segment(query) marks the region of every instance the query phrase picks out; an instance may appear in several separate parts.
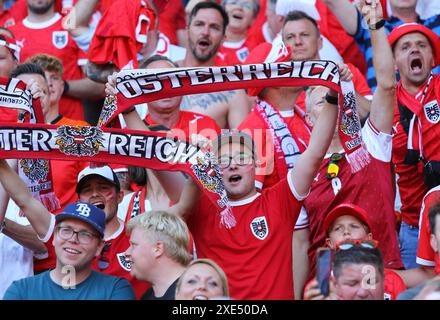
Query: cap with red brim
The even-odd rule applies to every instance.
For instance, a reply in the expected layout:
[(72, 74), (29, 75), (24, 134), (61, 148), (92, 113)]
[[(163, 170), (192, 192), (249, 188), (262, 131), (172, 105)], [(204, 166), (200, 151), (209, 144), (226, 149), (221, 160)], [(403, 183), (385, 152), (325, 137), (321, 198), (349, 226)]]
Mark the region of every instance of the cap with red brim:
[(327, 235), (329, 234), (330, 228), (337, 218), (347, 215), (355, 217), (368, 227), (371, 231), (370, 223), (366, 211), (362, 208), (356, 205), (352, 204), (341, 204), (331, 210), (325, 218), (323, 227)]
[(405, 35), (414, 32), (418, 32), (422, 34), (427, 37), (431, 44), (433, 50), (435, 67), (436, 66), (440, 65), (440, 37), (430, 29), (420, 24), (416, 23), (406, 23), (399, 26), (395, 27), (389, 35), (388, 40), (392, 48), (400, 38)]

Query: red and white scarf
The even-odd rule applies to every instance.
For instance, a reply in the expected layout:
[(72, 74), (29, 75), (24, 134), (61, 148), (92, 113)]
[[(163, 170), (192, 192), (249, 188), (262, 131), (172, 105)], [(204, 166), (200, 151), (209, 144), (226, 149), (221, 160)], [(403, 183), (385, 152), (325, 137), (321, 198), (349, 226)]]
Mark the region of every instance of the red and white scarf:
[[(282, 161), (274, 161), (280, 178), (286, 176), (289, 169), (293, 168), (300, 155), (304, 150), (304, 148), (300, 146), (298, 139), (289, 129), (283, 118), (277, 109), (272, 107), (268, 102), (258, 99), (255, 104), (254, 111), (266, 125), (266, 128), (272, 130), (274, 149), (277, 159)], [(285, 163), (285, 165), (281, 165), (281, 163)]]
[[(20, 177), (24, 181), (33, 197), (41, 202), (51, 212), (60, 208), (60, 203), (54, 192), (51, 169), (49, 160), (24, 158), (17, 157), (18, 159), (17, 169)], [(20, 121), (28, 121), (31, 123), (44, 123), (44, 118), (40, 103), (40, 99), (33, 99), (31, 94), (26, 89), (26, 84), (18, 79), (0, 78), (0, 108), (10, 108), (23, 110), (25, 113)], [(22, 148), (18, 143), (25, 144), (26, 140), (19, 142), (18, 139), (15, 143), (17, 149)], [(24, 216), (24, 213), (20, 211), (20, 216)]]
[(157, 100), (167, 97), (181, 96), (188, 94), (203, 93), (228, 90), (266, 87), (325, 86), (337, 91), (341, 94), (338, 122), (339, 136), (353, 172), (357, 172), (369, 163), (370, 159), (361, 135), (361, 125), (357, 112), (355, 95), (352, 82), (341, 82), (337, 65), (330, 61), (312, 60), (314, 61), (297, 61), (240, 65), (221, 67), (188, 68), (133, 70), (123, 70), (118, 74), (116, 82), (118, 105), (110, 108), (104, 107), (100, 117), (100, 123), (105, 125), (120, 113), (134, 105)]
[[(237, 224), (233, 215), (222, 180), (220, 168), (216, 165), (212, 153), (204, 152), (191, 144), (168, 137), (166, 133), (159, 132), (104, 128), (88, 126), (76, 126), (37, 124), (20, 124), (0, 123), (0, 158), (18, 158), (23, 157), (37, 159), (77, 160), (106, 163), (115, 163), (150, 168), (154, 170), (181, 171), (191, 176), (207, 195), (215, 204), (221, 217), (221, 224), (227, 228), (232, 228)], [(15, 141), (28, 141), (18, 148)]]

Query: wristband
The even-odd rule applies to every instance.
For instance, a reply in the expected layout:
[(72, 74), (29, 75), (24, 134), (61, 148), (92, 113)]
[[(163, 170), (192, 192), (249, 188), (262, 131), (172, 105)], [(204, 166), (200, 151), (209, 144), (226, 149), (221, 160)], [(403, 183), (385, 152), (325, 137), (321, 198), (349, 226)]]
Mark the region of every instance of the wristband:
[(369, 25), (369, 29), (372, 30), (377, 30), (381, 28), (385, 25), (386, 20), (382, 19), (380, 20), (374, 24)]
[(338, 97), (331, 96), (327, 93), (325, 97), (325, 99), (329, 104), (338, 105)]
[(67, 81), (65, 79), (64, 81), (64, 86), (63, 95), (66, 95), (70, 88), (70, 87)]

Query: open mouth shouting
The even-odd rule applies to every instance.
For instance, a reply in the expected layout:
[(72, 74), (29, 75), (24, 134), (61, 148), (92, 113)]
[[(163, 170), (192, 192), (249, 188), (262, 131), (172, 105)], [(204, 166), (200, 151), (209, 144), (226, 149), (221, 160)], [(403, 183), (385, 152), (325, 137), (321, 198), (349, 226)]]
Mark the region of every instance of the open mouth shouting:
[(422, 72), (423, 66), (423, 62), (421, 58), (419, 57), (412, 57), (414, 58), (410, 58), (410, 71), (413, 73), (418, 74)]
[(105, 208), (105, 203), (103, 201), (99, 200), (93, 200), (95, 201), (90, 201), (90, 203), (102, 210), (106, 209)]
[(211, 45), (211, 43), (208, 38), (203, 38), (197, 41), (197, 47), (203, 51), (208, 50)]
[(242, 176), (238, 174), (234, 174), (229, 177), (228, 182), (233, 185), (237, 184), (242, 180)]

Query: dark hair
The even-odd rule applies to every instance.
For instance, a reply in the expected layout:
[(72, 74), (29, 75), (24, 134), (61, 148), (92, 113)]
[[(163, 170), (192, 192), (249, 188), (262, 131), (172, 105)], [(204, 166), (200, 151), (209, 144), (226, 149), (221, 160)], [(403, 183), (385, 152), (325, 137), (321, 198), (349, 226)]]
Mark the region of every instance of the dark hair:
[(139, 68), (145, 68), (150, 64), (156, 61), (164, 61), (168, 62), (177, 68), (178, 66), (171, 60), (167, 57), (162, 55), (156, 54), (148, 58), (141, 62)]
[(229, 19), (227, 14), (223, 7), (215, 2), (199, 2), (199, 3), (195, 5), (191, 12), (189, 16), (188, 25), (190, 25), (194, 17), (198, 12), (199, 10), (204, 9), (213, 9), (218, 11), (221, 15), (223, 19), (223, 34), (225, 33), (227, 25), (229, 24)]
[(320, 33), (318, 25), (315, 19), (314, 19), (306, 13), (302, 11), (296, 10), (292, 10), (294, 11), (290, 11), (285, 18), (284, 22), (283, 27), (284, 28), (286, 24), (290, 21), (297, 21), (305, 19), (311, 22), (314, 26), (318, 36)]
[(436, 228), (436, 216), (439, 215), (440, 215), (440, 202), (437, 202), (430, 207), (428, 213), (429, 224), (430, 228), (430, 232), (431, 234), (435, 234)]
[(138, 186), (145, 186), (147, 183), (147, 173), (145, 168), (143, 167), (128, 166), (128, 173), (130, 177), (131, 180)]
[(23, 74), (37, 74), (41, 75), (45, 79), (46, 79), (45, 74), (42, 68), (38, 65), (34, 63), (25, 63), (19, 65), (13, 70), (12, 71), (10, 75), (11, 78), (15, 78)]
[(359, 246), (355, 246), (347, 250), (340, 250), (336, 251), (334, 258), (333, 267), (333, 272), (336, 279), (338, 279), (341, 274), (344, 265), (349, 264), (366, 264), (373, 265), (379, 272), (383, 279), (384, 273), (384, 265), (383, 258), (381, 252), (379, 248), (374, 249), (366, 248)]

